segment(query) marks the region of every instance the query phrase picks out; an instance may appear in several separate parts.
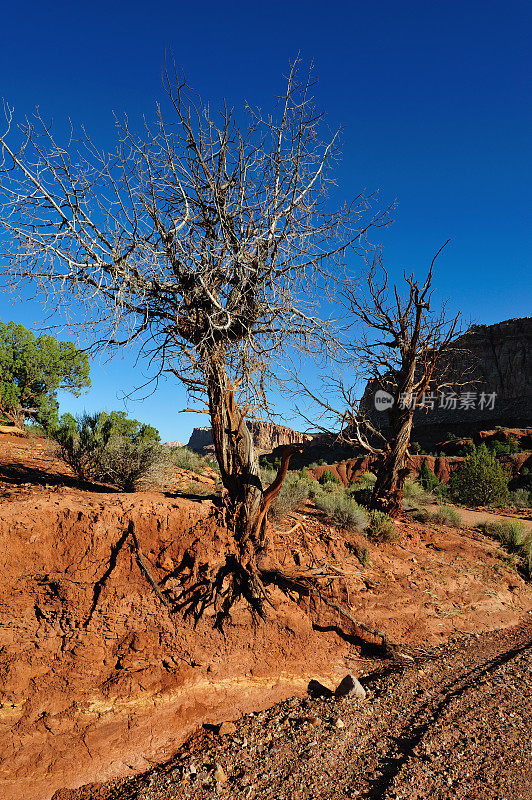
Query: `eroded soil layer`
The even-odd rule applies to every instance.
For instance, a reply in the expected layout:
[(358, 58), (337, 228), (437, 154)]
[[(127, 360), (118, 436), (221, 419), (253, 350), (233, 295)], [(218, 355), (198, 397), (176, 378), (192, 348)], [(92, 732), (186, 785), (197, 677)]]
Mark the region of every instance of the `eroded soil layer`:
[[(197, 623), (163, 605), (146, 580), (127, 530), (133, 520), (143, 558), (167, 597), (178, 597), (184, 584), (198, 577), (204, 568), (223, 563), (228, 538), (211, 516), (212, 501), (159, 493), (117, 494), (100, 487), (80, 487), (56, 462), (40, 441), (10, 441), (5, 436), (0, 442), (0, 755), (0, 795), (3, 800), (49, 800), (57, 790), (144, 772), (150, 765), (166, 761), (197, 727), (267, 707), (289, 696), (303, 696), (310, 678), (333, 685), (347, 672), (359, 672), (376, 653), (358, 629), (321, 603), (272, 591), (267, 623), (254, 627), (245, 608), (237, 608), (223, 634), (213, 628), (213, 608)], [(363, 536), (333, 530), (311, 506), (270, 533), (270, 563), (286, 571), (311, 570), (321, 586), (363, 623), (385, 630), (393, 643), (425, 647), (443, 642), (458, 632), (489, 630), (517, 624), (532, 607), (531, 592), (495, 543), (476, 534), (400, 521), (398, 542), (372, 546)]]
[(246, 716), (219, 731), (199, 731), (178, 752), (172, 760), (138, 778), (58, 793), (53, 800), (207, 800), (219, 792), (228, 800), (259, 798), (263, 800), (343, 800), (347, 798), (386, 800), (529, 800), (532, 796), (532, 621), (507, 631), (458, 638), (407, 667), (398, 665), (361, 678), (367, 692), (365, 701), (330, 698), (289, 700), (261, 713)]

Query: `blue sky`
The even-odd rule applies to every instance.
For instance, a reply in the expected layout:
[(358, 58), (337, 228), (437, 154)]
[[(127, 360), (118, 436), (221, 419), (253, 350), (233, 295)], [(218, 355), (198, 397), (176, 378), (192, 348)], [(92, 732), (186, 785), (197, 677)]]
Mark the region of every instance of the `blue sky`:
[[(0, 93), (22, 117), (37, 105), (60, 126), (67, 116), (85, 125), (103, 147), (113, 143), (113, 111), (126, 112), (132, 120), (151, 112), (161, 94), (160, 77), (165, 48), (170, 48), (194, 86), (215, 103), (224, 96), (237, 108), (243, 101), (269, 108), (290, 62), (299, 52), (306, 62), (313, 60), (319, 80), (315, 93), (332, 126), (343, 125), (343, 160), (337, 172), (341, 196), (350, 197), (364, 187), (379, 190), (382, 203), (398, 199), (393, 226), (377, 234), (392, 276), (399, 277), (404, 267), (421, 271), (447, 237), (453, 240), (438, 262), (437, 283), (439, 293), (476, 322), (487, 323), (531, 314), (530, 219), (531, 65), (530, 61), (531, 9), (529, 2), (479, 0), (351, 2), (204, 2), (93, 2), (89, 5), (61, 2), (46, 4), (32, 0), (4, 6), (0, 40)], [(93, 362), (93, 390), (79, 399), (61, 397), (62, 410), (125, 408), (121, 398), (146, 379), (145, 367), (134, 364), (134, 352), (107, 364)], [(183, 390), (175, 381), (167, 380), (148, 400), (127, 402), (128, 413), (158, 426), (164, 439), (187, 439), (191, 428), (207, 418), (176, 413), (187, 404)], [(12, 305), (6, 293), (0, 298), (0, 319), (16, 321), (35, 328), (44, 320), (38, 302)], [(277, 405), (284, 421), (294, 423), (287, 400)]]

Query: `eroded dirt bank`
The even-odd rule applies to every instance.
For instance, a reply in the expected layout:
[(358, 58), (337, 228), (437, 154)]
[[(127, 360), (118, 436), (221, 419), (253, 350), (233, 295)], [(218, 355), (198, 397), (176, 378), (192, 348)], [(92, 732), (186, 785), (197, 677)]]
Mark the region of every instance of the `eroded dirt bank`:
[(473, 636), (461, 636), (408, 665), (396, 665), (373, 672), (366, 667), (362, 682), (367, 693), (364, 700), (309, 697), (285, 701), (261, 713), (248, 715), (218, 731), (201, 730), (184, 745), (170, 761), (137, 778), (59, 792), (53, 800), (206, 800), (220, 793), (228, 800), (274, 800), (343, 800), (350, 797), (377, 800), (531, 800), (532, 794), (532, 759), (530, 749), (532, 734), (532, 621), (526, 621), (513, 629)]
[[(0, 787), (2, 800), (49, 800), (56, 790), (141, 772), (151, 764), (167, 760), (191, 732), (203, 722), (214, 723), (271, 705), (284, 697), (304, 695), (310, 677), (333, 684), (348, 671), (357, 671), (370, 650), (357, 631), (328, 608), (273, 592), (267, 623), (254, 628), (246, 611), (238, 608), (224, 634), (213, 629), (212, 608), (197, 625), (164, 607), (145, 579), (130, 538), (124, 536), (132, 519), (144, 559), (167, 596), (178, 595), (183, 580), (201, 572), (203, 564), (222, 563), (226, 546), (225, 533), (210, 519), (211, 501), (183, 499), (156, 493), (129, 495), (77, 488), (37, 443), (4, 444), (0, 474), (0, 563), (2, 591), (0, 598)], [(271, 534), (271, 560), (285, 569), (312, 569), (324, 585), (363, 622), (386, 631), (392, 642), (425, 646), (440, 642), (458, 631), (493, 629), (516, 624), (532, 606), (529, 588), (505, 562), (495, 543), (466, 533), (400, 522), (401, 541), (372, 547), (359, 535), (346, 536), (330, 528), (311, 507)], [(355, 553), (368, 546), (369, 564), (363, 566)]]

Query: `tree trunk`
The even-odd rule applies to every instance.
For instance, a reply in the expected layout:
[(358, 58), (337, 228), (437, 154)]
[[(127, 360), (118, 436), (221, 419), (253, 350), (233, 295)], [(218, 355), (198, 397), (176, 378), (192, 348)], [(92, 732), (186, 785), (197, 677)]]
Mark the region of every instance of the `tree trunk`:
[(391, 517), (396, 517), (401, 512), (404, 483), (409, 470), (405, 468), (406, 458), (410, 441), (413, 418), (413, 413), (398, 413), (398, 409), (394, 408), (391, 415), (392, 436), (385, 454), (380, 463), (377, 472), (377, 478), (371, 501), (371, 508), (388, 513)]
[(221, 358), (216, 359), (211, 356), (205, 369), (214, 447), (220, 469), (222, 482), (226, 495), (227, 524), (232, 530), (239, 549), (239, 556), (252, 567), (258, 554), (264, 545), (264, 525), (257, 525), (261, 515), (261, 504), (263, 493), (258, 460), (251, 434), (246, 424), (244, 416), (235, 399), (233, 387)]

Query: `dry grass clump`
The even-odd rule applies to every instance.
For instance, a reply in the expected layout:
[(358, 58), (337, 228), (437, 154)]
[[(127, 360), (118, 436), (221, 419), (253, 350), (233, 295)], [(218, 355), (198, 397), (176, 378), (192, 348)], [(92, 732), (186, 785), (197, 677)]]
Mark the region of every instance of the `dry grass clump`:
[(440, 505), (435, 512), (423, 507), (415, 509), (413, 513), (414, 520), (424, 523), (431, 523), (442, 524), (457, 528), (463, 528), (463, 521), (459, 513), (453, 507), (444, 505)]
[(372, 510), (369, 515), (370, 521), (368, 534), (371, 539), (381, 542), (390, 542), (395, 541), (400, 537), (391, 517), (387, 513), (376, 510)]
[[(272, 518), (279, 520), (286, 516), (289, 512), (296, 509), (305, 503), (309, 496), (312, 485), (315, 481), (309, 477), (306, 471), (303, 470), (299, 472), (288, 472), (284, 480), (280, 491), (270, 506), (270, 514)], [(261, 469), (261, 480), (265, 488), (271, 484), (275, 478), (277, 473), (274, 469)]]
[(490, 521), (485, 521), (479, 524), (478, 528), (488, 535), (497, 540), (511, 553), (516, 554), (522, 562), (528, 577), (532, 577), (532, 534), (528, 532), (523, 524), (515, 520), (502, 520), (494, 522)]

